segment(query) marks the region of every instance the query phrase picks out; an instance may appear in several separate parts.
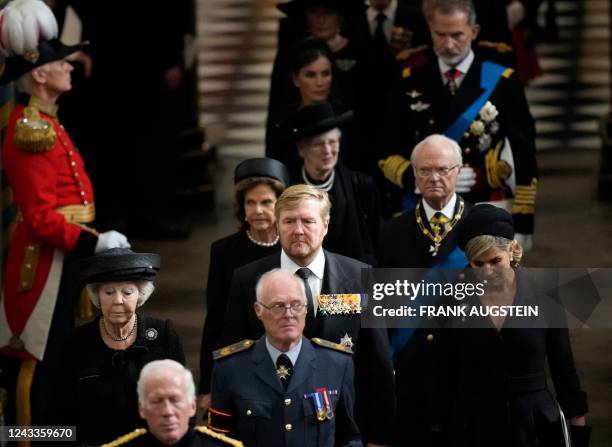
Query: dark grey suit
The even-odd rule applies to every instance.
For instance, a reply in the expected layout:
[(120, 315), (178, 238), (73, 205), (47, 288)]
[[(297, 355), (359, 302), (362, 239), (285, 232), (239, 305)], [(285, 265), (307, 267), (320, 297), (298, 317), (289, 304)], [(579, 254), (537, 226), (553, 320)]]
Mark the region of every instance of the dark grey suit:
[[(385, 330), (361, 328), (360, 314), (326, 315), (318, 313), (311, 323), (306, 326), (304, 335), (308, 337), (317, 337), (339, 343), (346, 334), (352, 339), (355, 358), (356, 414), (364, 441), (383, 444), (390, 443), (395, 412), (394, 379), (387, 334)], [(235, 270), (230, 291), (223, 336), (224, 345), (230, 344), (246, 338), (257, 339), (264, 333), (263, 326), (254, 313), (255, 287), (258, 278), (264, 273), (280, 266), (280, 254), (275, 254), (254, 262)], [(360, 282), (362, 271), (368, 265), (356, 260), (329, 252), (324, 251), (326, 261), (321, 293), (358, 293), (362, 290)]]
[[(212, 392), (212, 407), (216, 410), (233, 416), (236, 428), (232, 435), (250, 446), (361, 446), (359, 431), (353, 417), (354, 390), (353, 385), (353, 366), (350, 355), (314, 345), (305, 337), (286, 392), (276, 373), (276, 368), (266, 348), (264, 338), (262, 336), (252, 348), (218, 360), (213, 369)], [(338, 393), (331, 396), (334, 409), (334, 418), (319, 422), (316, 417), (312, 398), (304, 396), (323, 386)]]

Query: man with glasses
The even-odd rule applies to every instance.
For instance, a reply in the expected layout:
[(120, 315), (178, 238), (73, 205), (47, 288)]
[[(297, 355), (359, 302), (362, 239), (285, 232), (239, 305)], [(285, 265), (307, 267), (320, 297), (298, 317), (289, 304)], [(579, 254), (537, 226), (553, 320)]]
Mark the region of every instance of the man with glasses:
[[(514, 70), (486, 59), (472, 49), (472, 43), (478, 37), (480, 29), (472, 0), (428, 0), (423, 3), (423, 11), (428, 24), (432, 40), (432, 48), (405, 54), (402, 71), (402, 80), (389, 108), (388, 127), (383, 144), (392, 155), (378, 163), (387, 179), (409, 192), (413, 193), (414, 181), (407, 157), (416, 143), (431, 134), (443, 134), (457, 142), (462, 148), (463, 161), (466, 166), (461, 172), (457, 190), (473, 203), (489, 202), (512, 212), (518, 240), (527, 249), (531, 248), (538, 172), (535, 155), (535, 127), (522, 86)], [(499, 51), (506, 51), (505, 46), (498, 46)]]
[(264, 274), (257, 283), (254, 312), (263, 325), (265, 333), (256, 341), (246, 340), (216, 351), (212, 383), (212, 404), (209, 414), (209, 428), (235, 436), (248, 446), (296, 446), (311, 445), (334, 446), (361, 446), (360, 434), (353, 417), (353, 405), (354, 399), (352, 350), (348, 347), (318, 338), (310, 340), (303, 336), (308, 306), (304, 282), (291, 272), (283, 269), (274, 269)]
[(322, 244), (328, 230), (331, 203), (326, 192), (309, 185), (295, 185), (286, 189), (276, 202), (275, 213), (282, 250), (280, 254), (271, 255), (235, 270), (230, 291), (222, 340), (227, 344), (241, 340), (259, 338), (264, 332), (262, 321), (253, 310), (253, 304), (256, 300), (256, 280), (264, 273), (278, 267), (300, 277), (305, 286), (308, 306), (304, 334), (308, 337), (326, 339), (350, 348), (354, 351), (356, 402), (356, 417), (364, 440), (371, 445), (388, 444), (391, 436), (395, 404), (393, 372), (386, 330), (363, 328), (361, 324), (361, 307), (366, 305), (365, 297), (360, 294), (362, 272), (368, 265), (353, 259), (324, 250)]
[[(467, 264), (467, 258), (457, 245), (455, 227), (469, 212), (471, 205), (455, 192), (460, 172), (463, 168), (461, 149), (456, 142), (442, 135), (433, 134), (417, 144), (411, 154), (410, 162), (416, 185), (422, 196), (415, 209), (408, 211), (389, 221), (382, 228), (378, 251), (379, 267), (390, 268), (464, 268)], [(390, 333), (391, 348), (395, 362), (397, 406), (397, 445), (436, 445), (436, 434), (431, 428), (437, 424), (430, 411), (434, 408), (431, 397), (433, 393), (439, 337), (436, 331), (429, 328), (398, 328)]]

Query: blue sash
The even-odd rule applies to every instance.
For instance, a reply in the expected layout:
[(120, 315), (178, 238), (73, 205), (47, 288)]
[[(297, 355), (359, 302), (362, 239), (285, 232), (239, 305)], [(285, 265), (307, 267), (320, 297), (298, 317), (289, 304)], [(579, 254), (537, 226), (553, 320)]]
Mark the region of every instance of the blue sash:
[[(390, 348), (394, 364), (397, 362), (399, 354), (408, 343), (415, 332), (416, 328), (397, 328), (390, 331)], [(455, 247), (445, 260), (431, 267), (432, 270), (437, 269), (461, 269), (466, 267), (468, 263), (466, 255), (459, 247)], [(417, 306), (419, 302), (419, 297), (415, 297), (417, 298), (412, 302), (412, 306)], [(435, 271), (431, 273), (435, 275)]]
[(485, 90), (476, 100), (472, 105), (468, 108), (444, 131), (444, 135), (458, 142), (462, 139), (463, 135), (469, 127), (492, 94), (503, 74), (508, 68), (489, 61), (484, 61), (481, 66), (480, 87)]

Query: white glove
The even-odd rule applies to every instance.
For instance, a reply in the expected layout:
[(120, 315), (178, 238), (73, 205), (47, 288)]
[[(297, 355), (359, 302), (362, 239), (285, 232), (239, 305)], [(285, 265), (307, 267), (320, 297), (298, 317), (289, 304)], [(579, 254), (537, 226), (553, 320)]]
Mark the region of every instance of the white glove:
[(476, 178), (477, 176), (475, 172), (472, 167), (466, 166), (460, 167), (460, 170), (457, 179), (455, 190), (458, 193), (466, 193), (470, 192), (471, 188), (476, 184)]
[(113, 248), (132, 248), (126, 236), (121, 233), (114, 230), (112, 230), (99, 234), (97, 243), (95, 249), (95, 253), (107, 250)]
[(523, 251), (526, 252), (531, 251), (533, 248), (533, 236), (532, 234), (528, 234), (516, 233), (514, 237), (515, 240), (523, 247)]

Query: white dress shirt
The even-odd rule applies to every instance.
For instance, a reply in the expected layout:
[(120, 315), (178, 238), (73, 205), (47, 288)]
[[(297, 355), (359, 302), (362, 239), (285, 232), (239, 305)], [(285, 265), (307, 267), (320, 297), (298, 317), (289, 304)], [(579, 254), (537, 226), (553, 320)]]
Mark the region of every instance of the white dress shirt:
[[(308, 281), (313, 299), (313, 308), (316, 316), (318, 305), (318, 296), (321, 292), (325, 266), (325, 256), (322, 248), (320, 248), (314, 259), (309, 265), (305, 266), (307, 268), (311, 271), (311, 275), (309, 276)], [(302, 267), (298, 265), (282, 250), (281, 253), (281, 263), (280, 268), (284, 270), (290, 270), (293, 274)]]
[[(377, 18), (378, 14), (382, 12), (386, 16), (386, 20), (383, 23), (383, 29), (387, 42), (390, 42), (393, 25), (395, 21), (395, 16), (397, 8), (397, 0), (392, 0), (387, 8), (382, 11), (380, 11), (370, 6), (368, 8), (366, 11), (367, 20), (371, 36), (373, 37), (377, 28), (378, 24)], [(352, 1), (350, 0), (343, 0), (346, 1)]]
[(454, 212), (457, 199), (457, 195), (454, 193), (452, 197), (449, 201), (441, 210), (437, 210), (433, 208), (424, 200), (422, 200), (423, 208), (425, 212), (428, 221), (430, 221), (436, 212), (440, 212), (446, 217), (450, 220), (454, 218)]
[(474, 60), (474, 54), (472, 49), (470, 51), (463, 61), (456, 66), (452, 67), (446, 64), (442, 59), (438, 57), (438, 63), (443, 83), (445, 85), (449, 82), (448, 78), (446, 78), (445, 73), (450, 69), (454, 68), (460, 71), (461, 75), (456, 78), (455, 81), (458, 88), (461, 84), (466, 74), (470, 68)]

